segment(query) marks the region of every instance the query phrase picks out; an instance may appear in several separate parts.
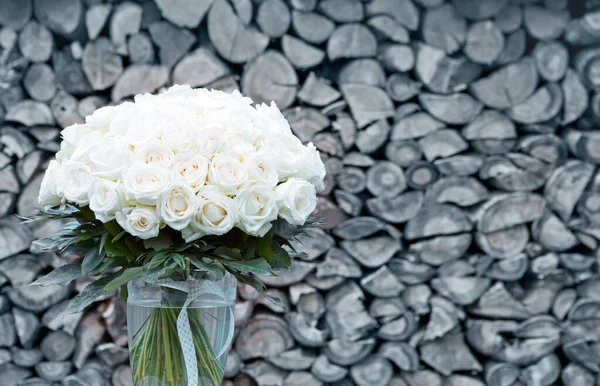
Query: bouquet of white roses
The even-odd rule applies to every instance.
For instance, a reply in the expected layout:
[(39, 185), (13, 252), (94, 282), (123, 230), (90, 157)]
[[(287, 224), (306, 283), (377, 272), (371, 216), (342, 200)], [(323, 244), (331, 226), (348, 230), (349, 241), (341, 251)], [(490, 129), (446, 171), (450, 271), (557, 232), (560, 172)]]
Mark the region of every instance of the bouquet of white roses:
[[(288, 123), (274, 104), (253, 107), (251, 100), (236, 92), (229, 94), (219, 91), (175, 86), (160, 95), (137, 95), (133, 101), (101, 108), (86, 118), (85, 124), (76, 124), (63, 130), (60, 150), (49, 164), (40, 189), (39, 202), (45, 210), (30, 220), (72, 218), (57, 236), (35, 241), (32, 249), (55, 252), (62, 255), (83, 255), (82, 261), (61, 267), (39, 280), (37, 284), (67, 284), (79, 276), (88, 275), (97, 278), (70, 303), (69, 311), (80, 311), (98, 297), (112, 293), (135, 277), (154, 283), (173, 276), (178, 270), (194, 268), (208, 271), (216, 280), (228, 272), (262, 292), (264, 285), (253, 274), (273, 274), (273, 270), (290, 267), (292, 256), (297, 254), (290, 241), (312, 223), (307, 219), (316, 206), (316, 193), (323, 185), (325, 169), (318, 152), (312, 144), (305, 146), (293, 134)], [(199, 368), (216, 382), (219, 374)]]

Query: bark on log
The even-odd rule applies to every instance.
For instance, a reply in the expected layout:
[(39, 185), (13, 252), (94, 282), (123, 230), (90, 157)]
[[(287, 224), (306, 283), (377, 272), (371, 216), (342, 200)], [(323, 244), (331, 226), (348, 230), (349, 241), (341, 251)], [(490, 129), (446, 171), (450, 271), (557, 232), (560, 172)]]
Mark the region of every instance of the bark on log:
[(286, 56), (294, 66), (296, 68), (300, 70), (305, 70), (317, 66), (323, 61), (325, 54), (322, 50), (304, 42), (304, 41), (291, 35), (284, 35), (281, 41), (283, 51)]
[(497, 109), (505, 109), (523, 102), (533, 93), (537, 85), (538, 79), (537, 73), (534, 62), (531, 58), (525, 58), (517, 62), (506, 66), (486, 77), (478, 80), (471, 85), (471, 92), (482, 102), (489, 107)]
[(377, 56), (379, 60), (389, 72), (399, 72), (404, 73), (412, 69), (415, 62), (415, 58), (412, 50), (409, 46), (400, 44), (387, 44), (379, 47)]
[(350, 368), (350, 373), (351, 377), (357, 386), (368, 386), (380, 381), (383, 384), (388, 384), (393, 376), (393, 368), (388, 360), (378, 355), (373, 355), (361, 362), (354, 365)]
[(406, 167), (422, 158), (422, 153), (419, 146), (417, 142), (413, 141), (404, 141), (392, 140), (386, 145), (385, 152), (386, 158), (402, 167)]
[(186, 54), (195, 42), (196, 40), (195, 36), (190, 31), (175, 26), (167, 22), (157, 22), (151, 24), (148, 29), (152, 39), (159, 48), (159, 53), (160, 63), (165, 66), (171, 68)]
[(450, 4), (446, 4), (439, 7), (427, 9), (423, 17), (423, 24), (421, 27), (423, 31), (423, 38), (427, 44), (443, 50), (449, 54), (453, 54), (461, 48), (467, 37), (467, 25), (463, 16), (457, 12), (456, 8)]
[(359, 0), (323, 0), (318, 5), (318, 9), (332, 20), (339, 23), (360, 22), (364, 17), (364, 8), (362, 2)]
[[(50, 1), (34, 0), (34, 15), (39, 22), (55, 32), (66, 37), (73, 37), (79, 32), (78, 30), (82, 25), (84, 7), (81, 0), (56, 0)], [(30, 0), (25, 3), (29, 4)]]
[(389, 236), (379, 236), (367, 239), (352, 241), (342, 241), (340, 244), (343, 249), (364, 266), (370, 268), (376, 268), (386, 263), (393, 257), (395, 253), (401, 249), (401, 245), (399, 241)]
[(409, 0), (375, 0), (368, 3), (366, 7), (366, 11), (368, 16), (383, 14), (391, 16), (399, 23), (414, 32), (419, 26), (419, 16), (420, 18), (419, 9)]
[(234, 63), (243, 63), (251, 60), (255, 58), (266, 49), (269, 41), (268, 37), (253, 27), (245, 26), (243, 22), (227, 0), (216, 0), (208, 14), (208, 32), (210, 40), (219, 54), (224, 58)]
[(493, 0), (485, 0), (481, 1), (473, 0), (468, 0), (464, 1), (458, 0), (452, 0), (452, 3), (457, 10), (470, 20), (477, 20), (486, 19), (495, 15), (502, 10), (508, 1), (504, 0), (495, 1)]
[(368, 339), (360, 341), (356, 341), (334, 340), (336, 339), (329, 341), (323, 352), (332, 363), (342, 366), (350, 366), (361, 361), (370, 355), (375, 345), (375, 339)]
[(479, 114), (483, 108), (482, 104), (467, 94), (461, 93), (457, 93), (446, 96), (426, 93), (419, 95), (419, 100), (425, 109), (434, 117), (446, 123), (458, 125), (466, 124), (474, 120)]
[(269, 0), (260, 4), (257, 12), (256, 21), (262, 31), (271, 37), (275, 38), (280, 37), (289, 29), (291, 21), (291, 17), (289, 9), (286, 4), (286, 3), (281, 0)]
[(532, 237), (547, 249), (551, 251), (566, 251), (576, 246), (579, 242), (577, 238), (558, 217), (550, 212), (547, 212), (539, 219), (532, 224)]
[(467, 34), (464, 50), (464, 52), (469, 59), (476, 63), (489, 65), (496, 61), (502, 52), (504, 47), (504, 35), (493, 21), (488, 20), (475, 23), (471, 25)]
[(402, 118), (394, 125), (391, 135), (391, 140), (393, 141), (413, 139), (423, 137), (440, 129), (444, 128), (444, 124), (430, 115), (424, 112), (418, 112)]
[(329, 60), (334, 61), (343, 58), (350, 58), (371, 57), (376, 55), (377, 49), (377, 41), (375, 36), (368, 28), (361, 24), (354, 23), (350, 23), (339, 26), (335, 29), (329, 38), (327, 45), (327, 53)]
[(594, 169), (592, 165), (578, 161), (572, 160), (555, 170), (549, 179), (544, 190), (544, 195), (549, 204), (559, 215), (565, 221), (569, 219), (577, 202), (579, 201), (585, 187), (592, 177)]
[(362, 278), (360, 282), (361, 286), (369, 293), (374, 296), (382, 298), (389, 297), (396, 297), (406, 288), (390, 270), (387, 267), (383, 266), (376, 271)]
[(587, 110), (589, 101), (587, 89), (584, 86), (578, 74), (569, 68), (561, 84), (561, 87), (564, 98), (563, 114), (562, 123), (564, 125), (570, 124), (582, 116), (583, 113)]
[(446, 376), (459, 371), (480, 371), (483, 369), (481, 365), (471, 352), (465, 342), (463, 335), (459, 330), (456, 329), (444, 335), (442, 338), (420, 345), (421, 360), (442, 374)]
[(509, 4), (504, 7), (494, 16), (494, 20), (497, 26), (501, 30), (505, 33), (509, 33), (514, 31), (521, 27), (523, 21), (523, 17), (522, 8), (517, 5), (513, 4)]
[(349, 106), (353, 116), (359, 128), (364, 128), (367, 124), (380, 119), (384, 119), (393, 115), (393, 104), (385, 92), (378, 88), (366, 85), (354, 84), (343, 84), (341, 88), (342, 93)]
[(389, 262), (388, 266), (399, 278), (403, 283), (411, 285), (425, 283), (436, 274), (436, 270), (427, 264), (410, 262), (410, 261), (398, 258), (394, 258)]
[[(294, 344), (294, 340), (290, 334), (284, 321), (276, 316), (268, 315), (256, 316), (243, 327), (235, 341), (235, 349), (243, 360), (260, 357), (274, 357), (292, 348)], [(277, 334), (279, 339), (267, 339), (267, 335)]]
[(453, 234), (463, 232), (469, 232), (472, 228), (472, 224), (464, 212), (454, 206), (446, 205), (432, 205), (423, 208), (418, 212), (416, 216), (409, 220), (406, 226), (404, 235), (407, 240), (411, 240), (433, 236)]
[(407, 185), (413, 189), (417, 190), (421, 190), (425, 189), (436, 181), (438, 177), (438, 173), (436, 169), (430, 163), (421, 161), (412, 164), (406, 171), (406, 175)]
[(522, 29), (518, 29), (507, 36), (505, 40), (504, 48), (502, 52), (499, 56), (497, 60), (497, 64), (507, 64), (515, 62), (522, 58), (525, 54), (527, 41), (526, 32)]
[(47, 102), (53, 97), (57, 89), (56, 78), (51, 67), (43, 63), (36, 63), (29, 67), (23, 79), (23, 87), (32, 98), (38, 101)]
[(311, 72), (306, 79), (297, 95), (299, 100), (315, 106), (325, 106), (337, 100), (341, 95), (336, 89), (332, 87), (328, 81), (315, 75), (315, 73)]
[[(335, 24), (326, 17), (316, 13), (310, 12), (299, 12), (295, 10), (292, 13), (292, 27), (298, 36), (310, 43), (316, 44), (320, 44), (326, 41), (334, 31)], [(316, 3), (315, 0), (308, 0), (314, 3)]]
[(385, 82), (385, 73), (383, 67), (378, 61), (371, 59), (357, 59), (349, 62), (342, 67), (337, 78), (337, 83), (341, 85), (348, 84), (360, 84), (383, 87)]
[(550, 41), (552, 42), (539, 42), (537, 43), (532, 55), (534, 59), (540, 76), (547, 81), (552, 82), (557, 82), (562, 79), (566, 72), (569, 64), (569, 54), (567, 49), (562, 43)]
[(366, 187), (370, 193), (377, 197), (393, 197), (399, 194), (405, 190), (407, 186), (404, 174), (401, 168), (394, 163), (387, 161), (382, 161), (368, 169), (366, 176)]
[(297, 74), (291, 65), (285, 57), (276, 51), (267, 51), (248, 64), (243, 73), (241, 83), (242, 91), (251, 98), (256, 103), (269, 103), (274, 100), (280, 109), (288, 108), (293, 102), (296, 95), (296, 89), (298, 82)]
[(556, 11), (543, 7), (535, 5), (529, 5), (524, 8), (524, 23), (530, 35), (539, 40), (553, 40), (559, 38), (563, 33), (570, 18), (570, 13), (567, 11)]
[(371, 18), (367, 21), (367, 25), (369, 25), (380, 37), (385, 38), (397, 43), (410, 43), (410, 37), (408, 32), (406, 28), (399, 24), (395, 19), (390, 16), (386, 15), (379, 15)]
[(449, 129), (444, 129), (433, 132), (422, 138), (418, 142), (426, 159), (431, 162), (439, 158), (443, 158), (455, 155), (467, 149), (468, 149), (468, 144), (455, 130)]
[[(19, 34), (18, 41), (19, 49), (23, 56), (34, 62), (45, 62), (50, 58), (54, 44), (51, 32), (43, 25), (40, 24), (35, 21), (29, 21), (23, 28)], [(3, 9), (3, 14), (8, 10)], [(26, 8), (25, 4), (23, 9)], [(2, 23), (0, 23), (6, 25), (8, 24)]]

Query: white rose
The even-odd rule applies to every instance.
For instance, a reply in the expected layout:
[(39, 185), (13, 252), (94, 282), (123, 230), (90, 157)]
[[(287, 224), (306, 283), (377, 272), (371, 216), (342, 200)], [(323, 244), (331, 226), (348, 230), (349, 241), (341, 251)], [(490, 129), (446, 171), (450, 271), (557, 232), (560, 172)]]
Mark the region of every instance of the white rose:
[(306, 180), (315, 186), (317, 190), (323, 189), (324, 185), (323, 181), (326, 174), (326, 170), (318, 151), (312, 143), (309, 143), (305, 148), (302, 155), (299, 158), (297, 164), (298, 171), (293, 175)]
[(239, 139), (227, 137), (222, 148), (221, 154), (229, 155), (230, 156), (245, 164), (246, 164), (246, 161), (256, 153), (256, 149), (249, 143)]
[(241, 114), (232, 113), (234, 114), (228, 114), (223, 117), (223, 125), (226, 137), (233, 143), (237, 143), (242, 142), (250, 144), (254, 144), (261, 134), (261, 130), (255, 127), (251, 118)]
[(240, 192), (236, 198), (236, 202), (239, 216), (238, 220), (237, 227), (249, 234), (255, 236), (262, 237), (269, 231), (272, 226), (271, 222), (277, 218), (278, 211), (274, 193), (272, 189), (264, 186), (254, 185)]
[(159, 139), (161, 132), (161, 128), (167, 119), (161, 113), (160, 107), (150, 103), (137, 103), (123, 106), (119, 114), (111, 121), (108, 135), (115, 136), (124, 139), (127, 144), (134, 146), (141, 146), (153, 140)]
[(193, 102), (197, 110), (212, 110), (235, 109), (240, 109), (248, 106), (252, 104), (252, 99), (243, 96), (239, 91), (235, 90), (230, 94), (219, 90), (210, 90), (203, 88), (194, 89), (196, 95), (192, 102)]
[(61, 205), (63, 198), (63, 194), (61, 193), (62, 185), (64, 184), (63, 173), (61, 165), (57, 160), (51, 160), (46, 170), (40, 186), (38, 197), (38, 202), (45, 209)]
[(131, 157), (131, 152), (127, 144), (117, 139), (104, 136), (90, 146), (87, 152), (89, 163), (94, 175), (104, 178), (115, 180), (120, 178), (122, 172), (129, 164)]
[(254, 184), (269, 186), (274, 188), (277, 184), (279, 180), (277, 170), (275, 169), (273, 160), (264, 153), (255, 153), (246, 162), (249, 172), (249, 181)]
[(272, 104), (268, 105), (264, 103), (256, 106), (257, 116), (256, 125), (263, 133), (267, 137), (279, 137), (293, 135), (289, 123), (281, 113), (274, 101), (270, 103)]
[(148, 239), (158, 236), (160, 227), (160, 222), (156, 212), (156, 208), (151, 206), (138, 206), (134, 207), (127, 207), (122, 210), (117, 212), (115, 216), (118, 223), (125, 231), (133, 236), (143, 239)]
[(90, 201), (89, 208), (94, 212), (97, 219), (104, 223), (108, 222), (115, 219), (115, 214), (123, 208), (124, 200), (121, 183), (98, 178), (94, 182), (90, 191)]
[(88, 193), (92, 185), (93, 179), (90, 168), (86, 165), (79, 162), (66, 160), (63, 164), (64, 176), (63, 182), (64, 182), (63, 190), (65, 199), (80, 206), (86, 206), (89, 202), (89, 198)]
[(169, 173), (167, 169), (158, 165), (136, 164), (123, 171), (123, 188), (126, 199), (131, 200), (135, 200), (140, 203), (148, 205), (156, 205), (160, 196), (168, 187), (171, 181)]
[(207, 159), (195, 151), (189, 150), (184, 150), (176, 154), (171, 164), (171, 167), (177, 175), (180, 178), (197, 192), (205, 184), (208, 172), (209, 163)]
[(206, 125), (191, 139), (190, 148), (193, 150), (198, 152), (206, 158), (210, 159), (223, 148), (225, 143), (221, 129), (215, 125), (205, 123)]
[(221, 190), (227, 194), (235, 194), (240, 187), (247, 182), (248, 172), (247, 167), (242, 163), (231, 156), (222, 154), (218, 154), (213, 157), (210, 165), (208, 179), (213, 185), (218, 186)]
[(169, 227), (176, 230), (180, 230), (188, 226), (196, 210), (196, 198), (194, 190), (183, 184), (178, 185), (172, 185), (169, 189), (165, 190), (161, 196), (160, 205), (158, 208), (162, 219)]
[(151, 141), (139, 147), (135, 147), (133, 159), (137, 162), (147, 164), (161, 164), (159, 163), (167, 164), (174, 157), (174, 153), (171, 147), (157, 141)]
[(197, 193), (198, 203), (197, 210), (189, 226), (182, 230), (182, 235), (187, 243), (206, 235), (222, 235), (230, 231), (234, 226), (237, 219), (237, 214), (235, 201), (213, 186), (205, 186)]
[(177, 106), (168, 106), (162, 111), (163, 117), (163, 121), (161, 125), (161, 141), (175, 150), (189, 149), (192, 143), (193, 129), (195, 118), (194, 114), (190, 110)]
[(60, 161), (66, 159), (70, 159), (72, 155), (75, 151), (78, 145), (82, 139), (92, 132), (91, 128), (89, 126), (81, 124), (74, 124), (63, 129), (60, 134), (61, 134), (62, 140), (60, 145), (60, 149), (56, 155), (56, 159)]
[(276, 188), (276, 196), (279, 215), (288, 222), (293, 225), (303, 225), (310, 214), (314, 211), (317, 202), (316, 195), (316, 190), (314, 186), (305, 180), (297, 178), (291, 178)]
[(103, 132), (107, 132), (109, 128), (111, 120), (116, 114), (120, 106), (105, 106), (96, 110), (90, 115), (85, 118), (86, 124), (90, 127), (96, 130)]
[(158, 97), (166, 99), (181, 99), (186, 100), (184, 99), (194, 98), (195, 94), (194, 90), (188, 85), (178, 85), (176, 84), (165, 90), (158, 95)]

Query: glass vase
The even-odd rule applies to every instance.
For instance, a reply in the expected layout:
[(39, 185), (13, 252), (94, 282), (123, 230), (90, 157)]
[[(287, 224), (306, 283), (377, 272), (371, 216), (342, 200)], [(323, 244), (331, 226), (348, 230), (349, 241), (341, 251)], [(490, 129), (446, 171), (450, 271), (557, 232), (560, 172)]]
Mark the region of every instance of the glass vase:
[(127, 317), (130, 359), (134, 386), (221, 386), (225, 363), (233, 335), (234, 323), (233, 312), (237, 283), (235, 277), (227, 273), (220, 281), (211, 280), (205, 272), (201, 271), (178, 272), (172, 279), (162, 280), (160, 285), (147, 283), (141, 279), (131, 280), (128, 284)]

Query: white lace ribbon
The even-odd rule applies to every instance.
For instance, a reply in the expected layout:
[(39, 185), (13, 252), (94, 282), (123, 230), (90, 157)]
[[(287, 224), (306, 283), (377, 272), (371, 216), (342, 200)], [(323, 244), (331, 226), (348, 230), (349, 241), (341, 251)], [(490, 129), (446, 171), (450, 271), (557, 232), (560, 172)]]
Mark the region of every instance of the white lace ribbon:
[(187, 382), (188, 386), (196, 386), (198, 383), (198, 376), (197, 359), (187, 309), (192, 302), (202, 295), (211, 295), (211, 301), (206, 303), (201, 302), (194, 307), (197, 308), (212, 308), (216, 306), (226, 306), (228, 319), (228, 326), (227, 336), (224, 343), (218, 348), (213, 346), (213, 350), (216, 354), (216, 359), (226, 353), (233, 339), (234, 331), (234, 314), (231, 306), (235, 303), (235, 299), (228, 299), (225, 293), (220, 286), (213, 282), (209, 281), (198, 281), (193, 278), (183, 281), (176, 281), (169, 279), (159, 281), (160, 285), (166, 287), (175, 289), (187, 293), (187, 298), (181, 309), (180, 313), (177, 319), (177, 327), (178, 335), (184, 356), (187, 375)]

